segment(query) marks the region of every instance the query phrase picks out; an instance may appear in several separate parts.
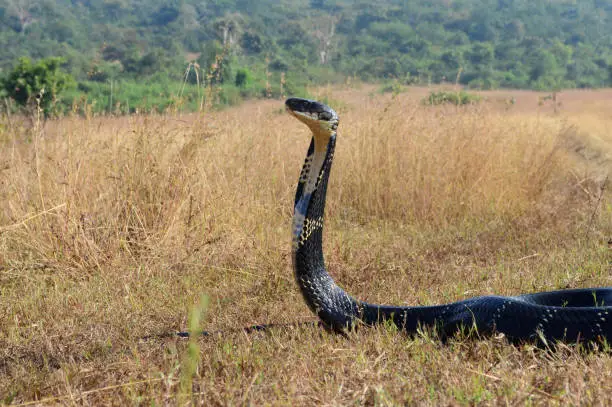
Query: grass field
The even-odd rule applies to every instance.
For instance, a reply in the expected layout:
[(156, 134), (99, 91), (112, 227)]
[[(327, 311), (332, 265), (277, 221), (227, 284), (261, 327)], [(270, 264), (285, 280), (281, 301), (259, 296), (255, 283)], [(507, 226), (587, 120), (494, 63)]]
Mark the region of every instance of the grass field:
[[(455, 339), (443, 344), (427, 331), (412, 338), (387, 326), (359, 330), (343, 338), (312, 326), (281, 327), (249, 335), (235, 329), (257, 323), (288, 323), (313, 320), (293, 280), (290, 252), (290, 230), (294, 190), (310, 136), (308, 129), (284, 113), (282, 101), (260, 101), (204, 115), (66, 118), (30, 128), (6, 117), (0, 124), (0, 404), (131, 405), (402, 405), (612, 405), (612, 352), (563, 345), (552, 351), (528, 345), (512, 346), (503, 337)], [(562, 92), (554, 106), (534, 92), (489, 92), (481, 105), (426, 107), (419, 103), (426, 90), (414, 88), (398, 95), (380, 95), (366, 89), (322, 89), (316, 94), (337, 108), (341, 118), (336, 157), (329, 187), (325, 241), (326, 259), (332, 276), (355, 297), (372, 302), (418, 305), (448, 302), (486, 294), (508, 295), (561, 288), (612, 286), (612, 187), (612, 91)], [(219, 335), (191, 340), (154, 336), (189, 328), (226, 331)]]

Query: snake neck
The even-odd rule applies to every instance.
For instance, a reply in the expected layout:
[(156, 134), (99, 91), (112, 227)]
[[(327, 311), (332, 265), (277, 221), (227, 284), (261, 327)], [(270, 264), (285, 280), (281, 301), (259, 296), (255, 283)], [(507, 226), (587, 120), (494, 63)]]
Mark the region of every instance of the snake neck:
[(305, 300), (311, 310), (317, 314), (326, 325), (335, 330), (342, 330), (352, 325), (359, 316), (361, 304), (350, 296), (336, 284), (325, 268), (322, 246), (323, 223), (327, 185), (334, 152), (336, 136), (334, 132), (329, 138), (325, 147), (315, 144), (323, 142), (313, 136), (301, 173), (296, 192), (293, 221), (293, 262), (296, 279)]
[(295, 199), (293, 222), (293, 262), (296, 279), (305, 300), (311, 310), (318, 315), (325, 324), (332, 329), (339, 331), (352, 327), (358, 320), (368, 325), (377, 323), (383, 320), (392, 320), (399, 326), (415, 331), (418, 321), (432, 322), (444, 312), (443, 307), (403, 307), (385, 306), (358, 301), (338, 286), (326, 270), (322, 246), (323, 222), (327, 187), (335, 148), (336, 136), (334, 132), (329, 138), (313, 137), (299, 179)]
[(384, 306), (358, 301), (338, 286), (326, 270), (322, 246), (324, 212), (327, 188), (335, 147), (336, 136), (334, 132), (328, 139), (316, 135), (312, 139), (297, 186), (293, 220), (293, 262), (296, 279), (305, 300), (311, 310), (318, 315), (325, 324), (332, 329), (340, 331), (353, 326), (358, 320), (366, 324), (374, 324), (387, 319), (393, 320), (399, 326), (416, 329), (416, 321), (432, 322), (438, 315), (438, 307), (402, 307)]

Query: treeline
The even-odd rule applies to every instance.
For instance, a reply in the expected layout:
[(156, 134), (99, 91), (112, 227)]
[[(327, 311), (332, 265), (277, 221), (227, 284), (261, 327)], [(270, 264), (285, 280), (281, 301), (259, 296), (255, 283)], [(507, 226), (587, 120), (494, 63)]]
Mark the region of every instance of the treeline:
[(393, 80), (403, 84), (457, 82), (473, 88), (525, 88), (553, 90), (562, 88), (611, 86), (612, 80), (612, 0), (432, 0), (427, 2), (400, 0), (290, 0), (218, 0), (214, 1), (172, 0), (0, 0), (0, 77), (7, 77), (23, 55), (35, 59), (62, 56), (62, 68), (74, 78), (74, 84), (61, 99), (65, 105), (79, 98), (94, 101), (93, 108), (104, 110), (163, 109), (180, 104), (194, 108), (213, 101), (212, 97), (206, 100), (207, 87), (216, 86), (215, 103), (231, 103), (241, 98), (304, 92), (307, 84), (341, 81), (350, 76), (368, 80)]

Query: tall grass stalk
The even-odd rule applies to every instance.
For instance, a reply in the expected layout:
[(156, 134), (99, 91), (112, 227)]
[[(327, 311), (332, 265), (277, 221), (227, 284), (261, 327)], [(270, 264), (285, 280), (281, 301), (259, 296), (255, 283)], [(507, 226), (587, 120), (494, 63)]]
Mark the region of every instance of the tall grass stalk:
[(202, 328), (202, 320), (208, 305), (208, 297), (202, 293), (199, 299), (198, 303), (192, 307), (189, 317), (189, 332), (190, 334), (189, 343), (183, 355), (182, 359), (180, 383), (179, 398), (179, 405), (185, 405), (192, 399), (192, 384), (194, 379), (197, 375), (197, 370), (201, 358), (200, 349), (198, 342)]
[[(312, 133), (286, 114), (278, 100), (261, 100), (206, 114), (205, 120), (198, 114), (65, 117), (34, 128), (17, 116), (0, 124), (0, 396), (7, 405), (50, 398), (86, 404), (172, 404), (176, 401), (197, 404), (366, 404), (371, 403), (443, 405), (470, 404), (611, 404), (610, 353), (586, 354), (571, 346), (555, 349), (554, 358), (530, 345), (511, 346), (502, 338), (453, 339), (443, 345), (430, 335), (411, 337), (385, 329), (362, 329), (345, 339), (314, 328), (281, 328), (250, 336), (228, 332), (257, 323), (289, 323), (312, 316), (295, 284), (291, 269), (290, 229), (295, 186)], [(365, 301), (406, 305), (429, 305), (489, 294), (507, 295), (561, 288), (611, 286), (609, 238), (612, 234), (611, 189), (602, 187), (611, 151), (609, 102), (578, 110), (565, 95), (563, 112), (538, 111), (536, 94), (518, 94), (511, 113), (493, 102), (494, 93), (478, 106), (422, 106), (419, 100), (430, 90), (413, 88), (396, 96), (370, 95), (367, 89), (326, 90), (329, 103), (340, 112), (340, 127), (328, 194), (324, 248), (330, 272), (348, 292)], [(200, 329), (228, 331), (221, 340), (143, 340), (152, 334)], [(157, 380), (163, 372), (180, 372), (178, 380)], [(205, 291), (210, 302), (191, 306)]]

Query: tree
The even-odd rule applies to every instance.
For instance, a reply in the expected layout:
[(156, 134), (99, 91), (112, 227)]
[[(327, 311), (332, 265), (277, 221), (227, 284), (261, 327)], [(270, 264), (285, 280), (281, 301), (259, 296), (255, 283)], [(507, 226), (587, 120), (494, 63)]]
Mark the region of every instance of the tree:
[(318, 50), (321, 65), (325, 65), (330, 59), (330, 54), (333, 47), (332, 39), (334, 38), (335, 34), (336, 25), (339, 19), (333, 15), (326, 18), (321, 17), (317, 19), (311, 31), (312, 36), (318, 40)]
[(180, 14), (180, 10), (174, 6), (163, 5), (154, 13), (153, 13), (151, 22), (153, 25), (157, 25), (162, 26), (170, 24), (178, 18)]
[(261, 37), (258, 33), (254, 32), (247, 31), (241, 36), (240, 44), (244, 51), (248, 54), (259, 54), (263, 49), (263, 41)]
[(31, 9), (34, 7), (33, 1), (29, 0), (13, 0), (12, 2), (8, 3), (9, 9), (16, 18), (18, 23), (18, 24), (15, 28), (23, 34), (28, 25), (32, 24), (33, 20), (31, 13)]
[(466, 57), (469, 62), (479, 71), (489, 67), (492, 63), (494, 59), (494, 51), (492, 45), (487, 43), (475, 43), (467, 53)]
[(4, 88), (9, 97), (13, 98), (17, 104), (23, 107), (32, 106), (35, 100), (47, 117), (50, 114), (60, 92), (73, 83), (74, 79), (69, 74), (65, 73), (61, 70), (61, 66), (63, 59), (55, 57), (43, 59), (35, 63), (28, 58), (22, 57), (14, 68), (2, 82), (2, 88)]
[(227, 14), (223, 17), (216, 20), (213, 25), (217, 31), (220, 38), (224, 47), (231, 48), (234, 44), (239, 36), (239, 34), (242, 30), (242, 26), (244, 25), (244, 20), (243, 16), (239, 13), (234, 13), (230, 14)]

